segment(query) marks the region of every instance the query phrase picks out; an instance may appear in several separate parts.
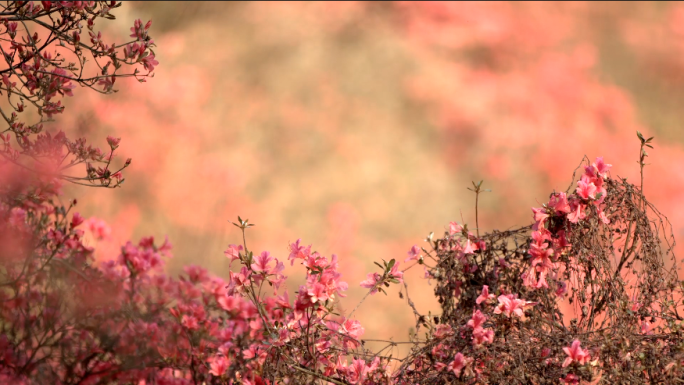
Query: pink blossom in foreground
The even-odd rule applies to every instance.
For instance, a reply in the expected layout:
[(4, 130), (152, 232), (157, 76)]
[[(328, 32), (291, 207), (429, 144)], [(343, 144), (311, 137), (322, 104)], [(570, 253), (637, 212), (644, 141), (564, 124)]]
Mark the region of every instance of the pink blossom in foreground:
[(570, 212), (570, 207), (568, 203), (567, 197), (565, 192), (560, 192), (551, 197), (547, 206), (555, 210), (557, 214), (566, 214)]
[(474, 329), (479, 328), (481, 327), (483, 323), (487, 320), (487, 317), (479, 310), (477, 310), (472, 316), (471, 320), (468, 321), (467, 326), (469, 326)]
[(593, 182), (591, 182), (589, 178), (585, 175), (578, 182), (578, 186), (576, 190), (576, 193), (585, 200), (594, 199), (597, 191), (597, 188)]
[(407, 262), (420, 259), (421, 254), (421, 250), (419, 246), (415, 245), (406, 253), (408, 254), (408, 258), (405, 259), (405, 262)]
[(434, 332), (434, 336), (437, 338), (443, 338), (447, 336), (453, 335), (453, 330), (451, 326), (447, 324), (440, 324), (438, 325), (437, 325)]
[(269, 265), (273, 260), (268, 251), (263, 251), (262, 253), (254, 258), (254, 261), (251, 265), (252, 270), (258, 273), (261, 272), (267, 272), (270, 270)]
[(477, 346), (485, 343), (490, 343), (490, 344), (494, 342), (494, 331), (490, 329), (487, 329), (480, 327), (473, 330), (473, 345)]
[(447, 367), (447, 369), (452, 370), (457, 377), (460, 376), (461, 372), (472, 360), (472, 358), (467, 358), (461, 353), (457, 353), (454, 358), (454, 359)]
[(307, 246), (300, 245), (301, 239), (297, 239), (297, 241), (289, 245), (290, 251), (288, 258), (291, 262), (292, 266), (294, 263), (295, 259), (307, 260), (311, 254), (311, 245)]
[(241, 245), (229, 245), (228, 249), (223, 253), (227, 256), (226, 257), (230, 258), (232, 265), (232, 262), (240, 258), (239, 253), (243, 250), (243, 246)]
[(452, 235), (459, 233), (461, 233), (463, 230), (463, 226), (456, 222), (450, 222), (449, 225), (449, 234)]
[(230, 361), (225, 356), (221, 355), (222, 356), (216, 356), (209, 359), (208, 361), (210, 364), (210, 371), (209, 373), (213, 375), (218, 377), (222, 376), (226, 372), (230, 365)]
[(597, 157), (595, 161), (592, 165), (593, 167), (596, 171), (599, 176), (605, 177), (607, 173), (610, 169), (613, 166), (604, 162), (603, 157)]
[(382, 278), (380, 274), (376, 272), (377, 273), (368, 273), (367, 275), (367, 279), (361, 282), (360, 285), (361, 287), (366, 288), (372, 289), (370, 294), (373, 294), (377, 292), (377, 285), (381, 282)]
[(563, 350), (568, 356), (561, 366), (566, 367), (574, 361), (581, 365), (582, 365), (589, 361), (590, 355), (587, 350), (583, 350), (580, 346), (581, 344), (579, 340), (574, 340), (570, 347), (564, 347)]
[(399, 271), (399, 262), (396, 262), (392, 267), (390, 270), (388, 274), (392, 277), (396, 279), (400, 282), (404, 281), (403, 280), (403, 274), (405, 274), (401, 271)]
[(488, 285), (483, 285), (482, 291), (480, 295), (476, 300), (476, 302), (478, 305), (490, 299), (496, 298), (493, 294), (489, 294), (489, 289)]
[(74, 214), (72, 218), (71, 224), (71, 228), (74, 228), (78, 226), (83, 223), (85, 219), (77, 212)]
[(505, 316), (510, 318), (512, 314), (522, 317), (524, 308), (536, 305), (536, 303), (523, 300), (517, 298), (517, 295), (513, 294), (506, 295), (500, 295), (498, 298), (499, 303), (493, 312), (496, 314), (504, 314)]
[(544, 224), (549, 217), (549, 215), (544, 208), (532, 208), (534, 216), (535, 224), (534, 222), (533, 230), (538, 230), (542, 228), (544, 228)]

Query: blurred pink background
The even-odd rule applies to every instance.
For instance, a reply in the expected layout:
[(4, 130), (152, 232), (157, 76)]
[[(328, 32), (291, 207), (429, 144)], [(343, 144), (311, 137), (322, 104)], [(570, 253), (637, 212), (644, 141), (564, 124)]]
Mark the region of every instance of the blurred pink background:
[[(581, 158), (601, 156), (614, 165), (612, 174), (637, 182), (639, 145), (635, 131), (655, 137), (645, 176), (645, 194), (670, 218), (677, 238), (684, 233), (684, 129), (684, 3), (130, 3), (126, 2), (104, 32), (123, 43), (134, 18), (153, 19), (151, 34), (158, 46), (156, 76), (145, 84), (120, 81), (118, 94), (104, 97), (85, 91), (66, 101), (73, 109), (53, 125), (103, 143), (107, 134), (122, 138), (119, 161), (134, 158), (122, 190), (70, 188), (65, 198), (78, 197), (80, 213), (104, 219), (112, 225), (112, 238), (98, 245), (99, 258), (112, 258), (125, 240), (146, 235), (169, 236), (176, 252), (166, 269), (177, 274), (186, 264), (197, 264), (226, 279), (229, 261), (222, 255), (229, 243), (240, 243), (240, 231), (229, 223), (239, 215), (258, 225), (248, 232), (248, 245), (256, 251), (268, 250), (281, 260), (288, 258), (287, 243), (300, 238), (326, 256), (336, 253), (350, 290), (340, 305), (349, 312), (365, 293), (357, 284), (375, 268), (372, 261), (406, 258), (406, 251), (432, 231), (440, 236), (450, 221), (464, 221), (474, 227), (474, 195), (466, 189), (474, 179), (493, 191), (480, 197), (481, 231), (531, 224), (531, 207), (546, 201), (551, 190), (566, 190)], [(365, 338), (405, 340), (415, 319), (394, 286), (387, 296), (373, 295), (355, 315), (366, 328)], [(407, 274), (411, 296), (421, 312), (439, 310), (421, 270)], [(292, 291), (302, 282), (301, 270), (288, 266)]]

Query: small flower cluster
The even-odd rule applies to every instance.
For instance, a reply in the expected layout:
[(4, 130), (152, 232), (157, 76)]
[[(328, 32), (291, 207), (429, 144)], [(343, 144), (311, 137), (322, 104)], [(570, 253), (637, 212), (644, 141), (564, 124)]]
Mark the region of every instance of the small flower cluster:
[(598, 157), (592, 165), (585, 167), (585, 171), (578, 183), (574, 194), (568, 196), (563, 192), (552, 194), (548, 203), (539, 208), (533, 208), (534, 218), (533, 232), (529, 252), (531, 257), (530, 269), (523, 274), (524, 283), (529, 288), (550, 288), (546, 278), (550, 276), (556, 281), (556, 295), (561, 296), (565, 293), (566, 283), (558, 279), (556, 260), (561, 254), (569, 252), (569, 245), (562, 224), (565, 219), (574, 224), (587, 219), (588, 205), (592, 205), (595, 209), (595, 213), (603, 224), (609, 224), (610, 222), (603, 209), (603, 203), (608, 192), (603, 184), (612, 165), (605, 163), (602, 157)]
[[(133, 77), (144, 82), (157, 64), (152, 49), (154, 43), (149, 34), (151, 21), (144, 25), (137, 19), (131, 29), (136, 40), (126, 44), (105, 43), (101, 32), (93, 32), (97, 19), (112, 19), (111, 11), (122, 4), (114, 2), (34, 2), (25, 2), (8, 2), (4, 7), (0, 22), (5, 28), (0, 33), (9, 44), (3, 48), (4, 67), (0, 84), (0, 94), (6, 95), (10, 109), (1, 114), (8, 128), (1, 131), (3, 145), (0, 149), (0, 167), (6, 175), (14, 174), (13, 178), (0, 177), (3, 183), (18, 184), (17, 179), (31, 178), (33, 186), (40, 186), (40, 190), (55, 190), (63, 180), (78, 184), (94, 184), (104, 187), (117, 187), (123, 182), (122, 170), (130, 165), (130, 159), (115, 169), (112, 162), (120, 139), (108, 138), (109, 152), (85, 143), (85, 139), (70, 140), (61, 131), (57, 133), (43, 132), (45, 123), (50, 121), (54, 115), (63, 113), (65, 108), (60, 99), (66, 96), (71, 97), (78, 86), (94, 89), (101, 85), (103, 94), (114, 92), (113, 85), (117, 77)], [(85, 165), (86, 176), (75, 176), (70, 172), (78, 165)], [(88, 30), (91, 37), (89, 45), (80, 38), (84, 27)], [(40, 117), (37, 121), (29, 123), (22, 120), (22, 114)], [(139, 74), (137, 67), (128, 73), (126, 69), (141, 65), (147, 70), (148, 74)], [(5, 170), (10, 167), (18, 167), (24, 170), (23, 175)], [(128, 54), (135, 45), (135, 56)], [(84, 76), (94, 70), (95, 76)], [(119, 49), (123, 45), (123, 54)]]

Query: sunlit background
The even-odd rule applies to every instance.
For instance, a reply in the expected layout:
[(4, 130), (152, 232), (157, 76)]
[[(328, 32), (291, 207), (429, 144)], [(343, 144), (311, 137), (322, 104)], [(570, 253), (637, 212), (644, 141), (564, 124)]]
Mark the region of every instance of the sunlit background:
[[(568, 189), (573, 171), (584, 157), (604, 156), (613, 166), (613, 175), (638, 181), (638, 130), (656, 139), (646, 167), (645, 193), (671, 219), (676, 237), (684, 236), (684, 129), (684, 3), (276, 3), (126, 2), (103, 32), (124, 43), (134, 19), (153, 20), (152, 32), (160, 65), (149, 83), (118, 81), (120, 92), (110, 97), (83, 91), (67, 101), (70, 113), (53, 125), (103, 143), (107, 134), (123, 138), (118, 161), (133, 158), (123, 188), (114, 190), (70, 188), (66, 198), (78, 197), (81, 214), (105, 219), (113, 226), (111, 239), (99, 245), (98, 258), (114, 258), (121, 243), (144, 236), (170, 237), (176, 256), (166, 265), (169, 273), (181, 273), (183, 265), (198, 264), (227, 279), (229, 266), (222, 250), (241, 241), (240, 232), (229, 223), (239, 215), (258, 225), (248, 232), (248, 245), (256, 251), (266, 250), (286, 260), (288, 243), (299, 238), (324, 255), (337, 254), (350, 291), (340, 304), (348, 313), (365, 293), (357, 284), (376, 268), (372, 261), (406, 258), (406, 251), (432, 231), (441, 235), (449, 221), (464, 221), (474, 228), (474, 194), (466, 189), (475, 180), (493, 191), (480, 197), (480, 231), (530, 224), (532, 207), (546, 201), (551, 191)], [(405, 340), (415, 320), (396, 286), (387, 295), (372, 296), (355, 314), (367, 329), (364, 337)], [(438, 310), (422, 271), (415, 269), (407, 275), (411, 297), (422, 312)], [(292, 291), (302, 282), (302, 271), (288, 266)]]

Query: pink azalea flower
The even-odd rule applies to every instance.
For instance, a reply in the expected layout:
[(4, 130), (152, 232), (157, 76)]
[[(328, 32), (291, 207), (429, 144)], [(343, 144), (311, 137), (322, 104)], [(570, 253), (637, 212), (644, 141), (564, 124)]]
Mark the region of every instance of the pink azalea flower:
[(597, 191), (597, 188), (594, 183), (590, 181), (588, 177), (587, 178), (585, 174), (578, 182), (578, 186), (576, 192), (579, 196), (586, 200), (590, 199), (594, 199)]
[(316, 283), (308, 289), (308, 293), (311, 298), (311, 303), (315, 303), (318, 301), (324, 301), (330, 298), (328, 294), (326, 286), (320, 283)]
[(218, 297), (217, 301), (220, 307), (225, 310), (229, 312), (237, 311), (241, 309), (242, 302), (241, 297), (237, 296), (231, 296), (223, 295)]
[(239, 252), (243, 250), (243, 246), (241, 245), (232, 245), (232, 243), (224, 253), (227, 257), (231, 259), (231, 263), (237, 259), (239, 259)]
[(517, 295), (513, 294), (508, 294), (506, 295), (500, 295), (498, 298), (499, 303), (493, 312), (496, 314), (503, 314), (510, 318), (512, 314), (522, 317), (524, 308), (536, 305), (536, 303), (519, 299), (518, 300)]
[(84, 222), (84, 218), (77, 212), (73, 214), (73, 215), (71, 223), (71, 227), (72, 229), (78, 226)]
[(199, 328), (199, 326), (197, 318), (193, 316), (183, 315), (181, 322), (182, 326), (190, 330), (195, 330)]
[(367, 275), (367, 279), (361, 282), (360, 285), (361, 287), (366, 288), (372, 289), (370, 294), (373, 294), (377, 292), (377, 284), (382, 278), (382, 276), (378, 273), (368, 273)]
[(487, 317), (479, 310), (477, 310), (474, 314), (473, 312), (472, 318), (468, 321), (467, 326), (469, 326), (474, 329), (481, 328), (484, 323), (487, 319)]
[(564, 347), (563, 350), (568, 356), (561, 366), (566, 367), (575, 361), (582, 365), (589, 361), (590, 355), (587, 350), (583, 350), (580, 346), (581, 344), (579, 340), (574, 340), (570, 347)]
[(488, 300), (488, 299), (492, 299), (496, 297), (492, 294), (489, 294), (489, 290), (488, 285), (483, 285), (482, 292), (480, 296), (475, 300), (478, 305)]
[(448, 369), (453, 371), (456, 376), (460, 376), (461, 372), (472, 360), (471, 358), (467, 358), (461, 353), (457, 353), (454, 358), (454, 359), (447, 367)]
[(419, 246), (418, 245), (414, 245), (408, 252), (408, 258), (405, 259), (405, 263), (413, 260), (417, 260), (420, 258), (421, 250)]
[(115, 138), (111, 136), (107, 136), (107, 141), (110, 146), (110, 147), (114, 148), (118, 147), (119, 144), (121, 140), (121, 138)]
[(149, 71), (153, 71), (155, 67), (159, 65), (159, 61), (155, 60), (155, 56), (153, 53), (142, 58), (141, 61), (143, 65), (144, 68)]
[(465, 254), (474, 254), (475, 251), (477, 246), (473, 247), (474, 244), (471, 244), (471, 243), (470, 239), (468, 239), (465, 247), (463, 248), (462, 253)]
[(601, 176), (605, 177), (607, 173), (612, 166), (611, 164), (608, 164), (604, 162), (603, 157), (597, 157), (595, 161), (592, 165), (593, 167), (597, 172), (599, 176)]
[(389, 272), (389, 275), (394, 278), (401, 282), (403, 281), (403, 272), (398, 270), (399, 264), (399, 262), (396, 262), (392, 267)]
[(453, 335), (453, 330), (450, 325), (446, 324), (439, 324), (435, 329), (434, 336), (437, 338), (442, 338), (451, 335)]
[(449, 234), (452, 235), (457, 234), (455, 233), (460, 233), (463, 231), (463, 227), (459, 224), (456, 222), (450, 222), (449, 225)]
[(532, 208), (535, 222), (533, 228), (534, 231), (544, 228), (544, 224), (547, 219), (548, 219), (549, 215), (546, 210), (545, 208)]
[(570, 207), (568, 203), (567, 197), (565, 192), (561, 192), (552, 196), (549, 201), (548, 206), (553, 209), (558, 213), (570, 213)]
[(353, 320), (347, 319), (342, 325), (340, 332), (346, 334), (355, 339), (359, 339), (363, 335), (365, 331), (361, 324), (358, 320)]
[(580, 203), (574, 200), (571, 206), (571, 211), (567, 216), (568, 220), (572, 223), (578, 223), (578, 221), (584, 219), (586, 216), (585, 212), (584, 212), (586, 205)]
[(291, 265), (293, 265), (295, 259), (300, 259), (307, 260), (311, 253), (311, 245), (307, 246), (300, 245), (301, 239), (297, 239), (296, 242), (289, 245), (291, 251), (289, 255), (288, 259), (291, 260)]
[(494, 339), (494, 334), (493, 330), (489, 329), (485, 329), (480, 327), (474, 329), (473, 334), (473, 344), (478, 345), (482, 344), (486, 342), (492, 344)]
[(229, 359), (222, 355), (216, 356), (209, 359), (208, 361), (210, 364), (210, 374), (219, 377), (223, 375), (227, 370), (230, 365)]
[(268, 272), (270, 269), (268, 265), (273, 261), (273, 259), (268, 251), (264, 251), (256, 257), (254, 261), (251, 265), (252, 270), (256, 272)]

